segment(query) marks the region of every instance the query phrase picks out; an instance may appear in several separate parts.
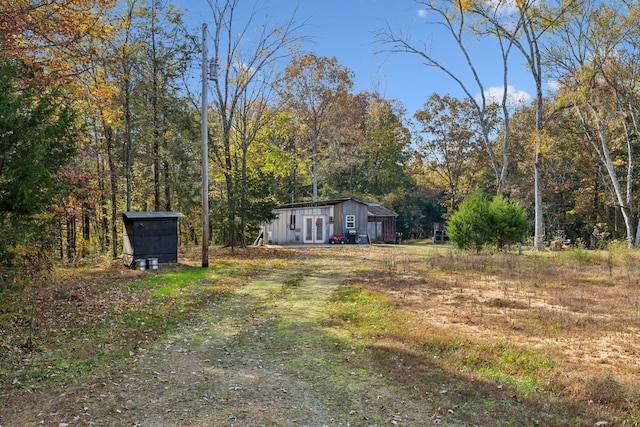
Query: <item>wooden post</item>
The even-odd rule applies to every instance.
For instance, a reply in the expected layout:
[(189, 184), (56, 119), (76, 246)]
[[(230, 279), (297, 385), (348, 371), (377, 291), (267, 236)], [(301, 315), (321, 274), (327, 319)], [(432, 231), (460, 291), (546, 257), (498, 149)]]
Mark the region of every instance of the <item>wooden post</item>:
[(207, 25), (203, 23), (202, 28), (202, 100), (201, 123), (202, 151), (202, 267), (208, 267), (209, 237), (209, 206), (208, 183), (208, 115), (207, 86), (207, 48), (206, 39)]

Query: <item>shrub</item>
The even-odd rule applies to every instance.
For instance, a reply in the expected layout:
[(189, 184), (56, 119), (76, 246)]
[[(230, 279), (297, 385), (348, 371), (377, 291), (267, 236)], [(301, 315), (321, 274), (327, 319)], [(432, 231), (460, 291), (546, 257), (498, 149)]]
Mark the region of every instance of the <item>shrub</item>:
[(448, 222), (447, 232), (452, 243), (460, 249), (474, 249), (479, 252), (485, 244), (489, 241), (492, 233), (493, 226), (489, 208), (489, 203), (479, 190), (475, 189), (471, 193), (459, 206), (458, 210), (451, 215)]
[(517, 202), (510, 201), (501, 196), (495, 196), (490, 203), (477, 188), (460, 204), (459, 208), (450, 218), (448, 224), (448, 234), (453, 244), (462, 249), (474, 249), (478, 252), (487, 244), (495, 244), (498, 250), (503, 250), (505, 246), (521, 241), (525, 237), (528, 227), (525, 211)]
[(500, 251), (506, 246), (522, 241), (528, 230), (528, 225), (525, 211), (517, 202), (508, 200), (501, 196), (495, 196), (489, 206), (490, 215), (493, 217), (493, 228), (492, 239)]

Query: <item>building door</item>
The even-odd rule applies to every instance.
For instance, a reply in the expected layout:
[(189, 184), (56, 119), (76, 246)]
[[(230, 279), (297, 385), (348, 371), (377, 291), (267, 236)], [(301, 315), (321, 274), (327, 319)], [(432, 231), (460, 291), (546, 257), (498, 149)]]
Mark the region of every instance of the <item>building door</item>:
[(304, 243), (325, 243), (324, 236), (324, 229), (325, 223), (323, 215), (311, 215), (304, 217), (304, 228), (303, 232), (304, 240), (303, 238)]

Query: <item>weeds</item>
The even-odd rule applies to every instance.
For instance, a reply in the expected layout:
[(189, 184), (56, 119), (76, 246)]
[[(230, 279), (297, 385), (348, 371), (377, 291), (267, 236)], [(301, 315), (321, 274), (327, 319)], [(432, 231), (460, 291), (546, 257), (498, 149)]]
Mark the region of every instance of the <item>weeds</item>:
[[(580, 249), (521, 255), (484, 252), (473, 254), (444, 247), (423, 247), (422, 256), (413, 248), (406, 248), (406, 259), (397, 252), (395, 263), (411, 265), (410, 274), (417, 279), (408, 282), (406, 277), (392, 277), (383, 285), (366, 287), (404, 302), (413, 301), (410, 306), (431, 336), (421, 342), (417, 349), (445, 361), (451, 366), (510, 385), (523, 392), (537, 394), (542, 398), (548, 393), (581, 402), (594, 402), (594, 409), (618, 413), (624, 400), (625, 419), (635, 419), (640, 413), (638, 386), (632, 367), (640, 348), (630, 337), (638, 327), (639, 297), (637, 278), (640, 267), (640, 253), (613, 247), (605, 251), (588, 251)], [(614, 396), (614, 405), (605, 404), (606, 398), (593, 398), (595, 389)], [(588, 378), (601, 378), (602, 367), (610, 373), (610, 379), (597, 386)], [(368, 279), (378, 274), (388, 276), (385, 264), (378, 268), (370, 269)], [(420, 337), (402, 329), (406, 342), (416, 342)], [(548, 378), (563, 378), (560, 372), (577, 373), (555, 383)], [(444, 281), (450, 285), (445, 288), (440, 284)]]
[[(513, 425), (593, 425), (594, 420), (607, 419), (613, 424), (640, 420), (640, 387), (634, 370), (640, 349), (635, 332), (640, 325), (640, 287), (636, 279), (640, 268), (640, 255), (628, 250), (592, 252), (576, 249), (538, 254), (462, 253), (445, 246), (345, 247), (331, 252), (260, 252), (232, 257), (221, 254), (209, 270), (186, 266), (164, 271), (142, 273), (109, 266), (105, 271), (65, 270), (54, 273), (61, 279), (42, 286), (35, 297), (43, 309), (38, 315), (32, 353), (13, 346), (0, 357), (0, 396), (8, 396), (14, 389), (29, 390), (48, 387), (106, 369), (138, 348), (156, 340), (211, 303), (229, 310), (229, 337), (237, 347), (251, 344), (293, 354), (288, 369), (303, 373), (305, 381), (318, 381), (331, 405), (358, 406), (354, 396), (367, 393), (363, 390), (392, 380), (394, 391), (417, 405), (445, 409), (428, 415), (439, 420), (449, 416), (454, 424)], [(28, 331), (26, 306), (11, 302), (15, 292), (4, 290), (0, 322), (12, 327), (2, 329), (2, 344)], [(328, 283), (336, 286), (326, 302), (314, 301), (307, 288)], [(271, 336), (266, 342), (263, 334), (244, 333), (247, 324), (268, 324)], [(362, 415), (391, 424), (395, 414)], [(245, 298), (247, 285), (251, 284), (251, 299)]]
[[(104, 364), (127, 355), (137, 347), (158, 337), (205, 305), (225, 297), (238, 280), (261, 268), (259, 260), (253, 260), (243, 263), (236, 261), (240, 268), (234, 268), (234, 261), (227, 263), (216, 263), (208, 270), (195, 267), (183, 266), (165, 271), (140, 273), (109, 265), (106, 272), (100, 268), (93, 271), (86, 268), (59, 270), (38, 292), (35, 303), (38, 307), (36, 323), (30, 321), (30, 302), (16, 300), (15, 295), (31, 296), (27, 294), (2, 292), (0, 322), (7, 323), (0, 334), (0, 341), (9, 351), (2, 351), (4, 361), (0, 367), (0, 392), (14, 386), (30, 390), (49, 387), (53, 384), (62, 384), (72, 379), (101, 368)], [(30, 339), (28, 348), (17, 345), (17, 338), (26, 334)], [(31, 324), (38, 326), (31, 330)]]

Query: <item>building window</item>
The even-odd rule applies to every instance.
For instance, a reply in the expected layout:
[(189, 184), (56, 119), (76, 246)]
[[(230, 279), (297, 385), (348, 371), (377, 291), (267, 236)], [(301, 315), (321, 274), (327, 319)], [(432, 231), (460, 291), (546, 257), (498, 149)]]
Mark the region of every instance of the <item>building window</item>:
[(346, 215), (346, 228), (355, 228), (356, 226), (355, 215)]

